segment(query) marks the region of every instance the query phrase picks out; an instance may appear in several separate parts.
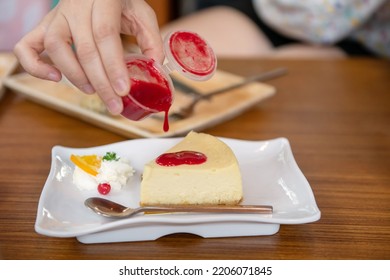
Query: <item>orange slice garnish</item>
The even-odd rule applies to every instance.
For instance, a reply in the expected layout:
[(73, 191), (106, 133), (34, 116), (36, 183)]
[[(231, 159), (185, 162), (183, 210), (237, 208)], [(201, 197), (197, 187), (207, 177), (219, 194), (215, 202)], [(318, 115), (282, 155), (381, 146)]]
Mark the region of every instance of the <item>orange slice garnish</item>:
[(71, 161), (78, 167), (89, 174), (96, 176), (101, 165), (101, 157), (100, 157), (96, 155), (88, 155), (80, 156), (72, 154), (70, 158)]

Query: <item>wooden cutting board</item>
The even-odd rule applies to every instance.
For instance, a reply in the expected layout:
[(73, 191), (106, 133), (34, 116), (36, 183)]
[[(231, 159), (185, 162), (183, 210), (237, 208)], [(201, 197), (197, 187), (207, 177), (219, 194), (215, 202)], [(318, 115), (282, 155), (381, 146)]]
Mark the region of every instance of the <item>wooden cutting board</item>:
[[(133, 138), (138, 136), (147, 138), (181, 136), (192, 130), (200, 131), (233, 118), (265, 99), (275, 94), (275, 88), (269, 85), (261, 83), (252, 83), (201, 102), (197, 105), (195, 112), (191, 117), (182, 120), (170, 121), (170, 129), (167, 133), (163, 131), (163, 123), (161, 119), (150, 117), (140, 121), (131, 121), (120, 116), (113, 116), (106, 112), (100, 100), (96, 95), (91, 96), (84, 94), (65, 81), (56, 83), (35, 78), (25, 72), (5, 78), (5, 85), (9, 87), (30, 99), (48, 107), (81, 119), (95, 125), (127, 137)], [(239, 82), (244, 78), (233, 74), (218, 70), (211, 80), (204, 82), (198, 82), (187, 80), (182, 81), (204, 93)], [(179, 91), (176, 91), (170, 112), (175, 112), (178, 108), (187, 104), (191, 101), (191, 97)]]

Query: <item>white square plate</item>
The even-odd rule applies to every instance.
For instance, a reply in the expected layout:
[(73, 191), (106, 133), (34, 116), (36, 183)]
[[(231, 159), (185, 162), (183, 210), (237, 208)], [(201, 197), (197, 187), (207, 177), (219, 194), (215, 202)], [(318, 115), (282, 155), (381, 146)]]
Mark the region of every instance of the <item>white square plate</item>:
[(123, 157), (129, 158), (136, 172), (125, 188), (118, 193), (113, 192), (104, 197), (130, 207), (139, 207), (140, 179), (144, 165), (180, 141), (183, 138), (169, 138), (167, 139), (139, 139), (126, 141), (103, 146), (82, 149), (55, 146), (52, 151), (52, 163), (50, 172), (42, 192), (39, 203), (35, 228), (38, 233), (49, 236), (60, 237), (76, 237), (81, 243), (95, 243), (154, 240), (164, 235), (181, 232), (190, 233), (204, 237), (248, 236), (261, 235), (268, 235), (277, 233), (281, 224), (299, 224), (317, 221), (320, 217), (320, 211), (317, 206), (311, 187), (295, 161), (288, 140), (284, 138), (279, 138), (266, 141), (248, 141), (225, 138), (219, 138), (230, 146), (238, 159), (243, 179), (244, 197), (242, 204), (263, 204), (272, 205), (274, 209), (273, 214), (206, 214), (161, 214), (145, 215), (141, 214), (131, 218), (117, 220), (103, 217), (96, 214), (84, 206), (84, 201), (89, 197), (100, 195), (95, 191), (81, 191), (72, 182), (73, 165), (69, 159), (71, 154), (104, 154), (108, 151), (113, 151)]

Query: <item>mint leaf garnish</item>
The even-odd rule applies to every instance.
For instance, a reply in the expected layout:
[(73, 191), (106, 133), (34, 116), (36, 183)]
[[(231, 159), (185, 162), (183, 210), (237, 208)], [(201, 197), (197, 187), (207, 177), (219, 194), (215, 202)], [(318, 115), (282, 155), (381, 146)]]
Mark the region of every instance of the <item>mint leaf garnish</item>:
[(119, 156), (118, 158), (115, 152), (108, 152), (103, 156), (103, 160), (106, 161), (117, 161), (119, 160)]

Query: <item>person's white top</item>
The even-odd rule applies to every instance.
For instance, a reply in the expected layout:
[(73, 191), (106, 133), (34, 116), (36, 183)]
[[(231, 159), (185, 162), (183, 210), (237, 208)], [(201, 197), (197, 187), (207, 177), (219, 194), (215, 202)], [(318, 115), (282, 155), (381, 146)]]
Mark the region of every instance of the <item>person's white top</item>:
[(369, 49), (379, 55), (390, 57), (390, 0), (276, 0), (253, 0), (254, 7), (259, 17), (266, 23), (280, 33), (295, 39), (311, 43), (329, 45), (336, 43), (341, 40), (346, 38), (350, 38), (360, 42)]

